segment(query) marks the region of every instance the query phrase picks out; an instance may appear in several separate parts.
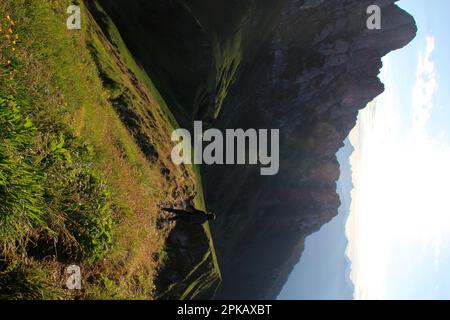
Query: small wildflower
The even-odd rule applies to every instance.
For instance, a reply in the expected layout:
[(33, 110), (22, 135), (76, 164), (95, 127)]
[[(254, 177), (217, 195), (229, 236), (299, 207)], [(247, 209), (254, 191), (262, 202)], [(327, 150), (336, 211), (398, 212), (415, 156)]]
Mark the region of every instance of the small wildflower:
[(11, 50), (13, 52), (17, 49), (14, 47), (12, 47)]
[(6, 18), (9, 22), (11, 19), (9, 15), (7, 15)]
[(13, 32), (12, 28), (9, 28), (8, 31), (11, 35)]
[(14, 26), (15, 25), (15, 21), (13, 20), (11, 20), (10, 23), (11, 26)]
[(8, 60), (7, 63), (7, 65), (10, 65), (11, 64), (11, 60)]

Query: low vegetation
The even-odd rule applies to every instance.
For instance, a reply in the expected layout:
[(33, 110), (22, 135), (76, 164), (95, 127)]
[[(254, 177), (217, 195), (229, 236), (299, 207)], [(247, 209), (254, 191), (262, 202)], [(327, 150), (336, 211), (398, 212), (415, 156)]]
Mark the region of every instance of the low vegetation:
[[(105, 35), (82, 4), (82, 30), (66, 30), (66, 9), (73, 1), (16, 0), (0, 2), (0, 299), (56, 299), (79, 298), (102, 299), (155, 298), (154, 278), (163, 263), (164, 244), (171, 225), (159, 223), (159, 207), (193, 195), (196, 188), (196, 177), (190, 168), (176, 167), (170, 161), (170, 133), (176, 124), (169, 110), (146, 74), (133, 60), (117, 31)], [(66, 290), (65, 285), (65, 268), (71, 264), (80, 265), (83, 275), (83, 290)]]

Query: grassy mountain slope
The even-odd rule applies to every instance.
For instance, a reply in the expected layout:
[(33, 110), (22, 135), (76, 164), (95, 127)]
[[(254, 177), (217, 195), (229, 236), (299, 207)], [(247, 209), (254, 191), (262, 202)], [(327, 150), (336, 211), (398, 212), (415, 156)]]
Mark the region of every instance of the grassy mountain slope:
[(169, 101), (177, 118), (183, 125), (192, 126), (191, 119), (198, 119), (210, 123), (219, 116), (226, 98), (242, 72), (245, 63), (255, 60), (255, 55), (258, 49), (268, 38), (277, 22), (276, 18), (284, 1), (260, 0), (242, 1), (196, 0), (156, 1), (98, 0), (108, 13), (123, 35), (130, 50), (150, 75), (163, 96)]
[[(66, 9), (73, 1), (18, 0), (0, 4), (0, 64), (0, 152), (0, 297), (9, 299), (20, 298), (46, 299), (79, 298), (152, 298), (163, 296), (163, 292), (172, 292), (171, 298), (194, 298), (217, 285), (220, 276), (208, 227), (200, 232), (196, 231), (193, 245), (202, 248), (205, 259), (193, 263), (197, 267), (183, 274), (182, 280), (171, 284), (170, 288), (156, 287), (155, 282), (158, 274), (172, 271), (164, 266), (169, 263), (167, 240), (178, 226), (161, 223), (159, 206), (176, 203), (197, 193), (197, 204), (203, 204), (200, 178), (192, 168), (174, 166), (170, 160), (171, 143), (170, 134), (177, 125), (168, 107), (155, 88), (151, 80), (129, 53), (118, 32), (107, 16), (94, 18), (82, 3), (82, 30), (66, 30)], [(74, 291), (65, 289), (65, 267), (77, 263), (82, 269), (83, 289)], [(101, 12), (101, 7), (95, 7), (95, 13)]]

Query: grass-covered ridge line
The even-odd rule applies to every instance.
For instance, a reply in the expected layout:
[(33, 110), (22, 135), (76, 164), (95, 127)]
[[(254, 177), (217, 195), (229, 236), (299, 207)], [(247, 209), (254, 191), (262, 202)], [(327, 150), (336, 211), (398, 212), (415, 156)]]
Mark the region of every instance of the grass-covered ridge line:
[[(114, 40), (104, 34), (82, 3), (82, 30), (66, 30), (66, 9), (73, 1), (19, 0), (0, 3), (0, 51), (0, 182), (0, 299), (64, 299), (68, 298), (123, 299), (155, 298), (154, 278), (164, 263), (164, 242), (172, 226), (158, 223), (160, 206), (191, 195), (196, 188), (196, 179), (192, 169), (174, 166), (170, 161), (170, 133), (176, 125), (170, 112), (145, 72), (139, 69), (116, 32)], [(81, 266), (83, 278), (82, 291), (65, 290), (65, 267), (74, 263)]]

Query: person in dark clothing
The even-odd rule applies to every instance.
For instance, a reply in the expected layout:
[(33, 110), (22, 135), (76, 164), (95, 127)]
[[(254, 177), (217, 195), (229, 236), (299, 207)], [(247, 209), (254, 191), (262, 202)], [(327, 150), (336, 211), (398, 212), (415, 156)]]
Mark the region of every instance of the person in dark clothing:
[(196, 224), (201, 225), (210, 220), (215, 220), (216, 217), (215, 214), (210, 212), (206, 213), (203, 211), (197, 209), (191, 204), (189, 204), (186, 209), (162, 208), (163, 211), (169, 212), (175, 215), (167, 219), (170, 221), (183, 221), (188, 222), (192, 224)]

